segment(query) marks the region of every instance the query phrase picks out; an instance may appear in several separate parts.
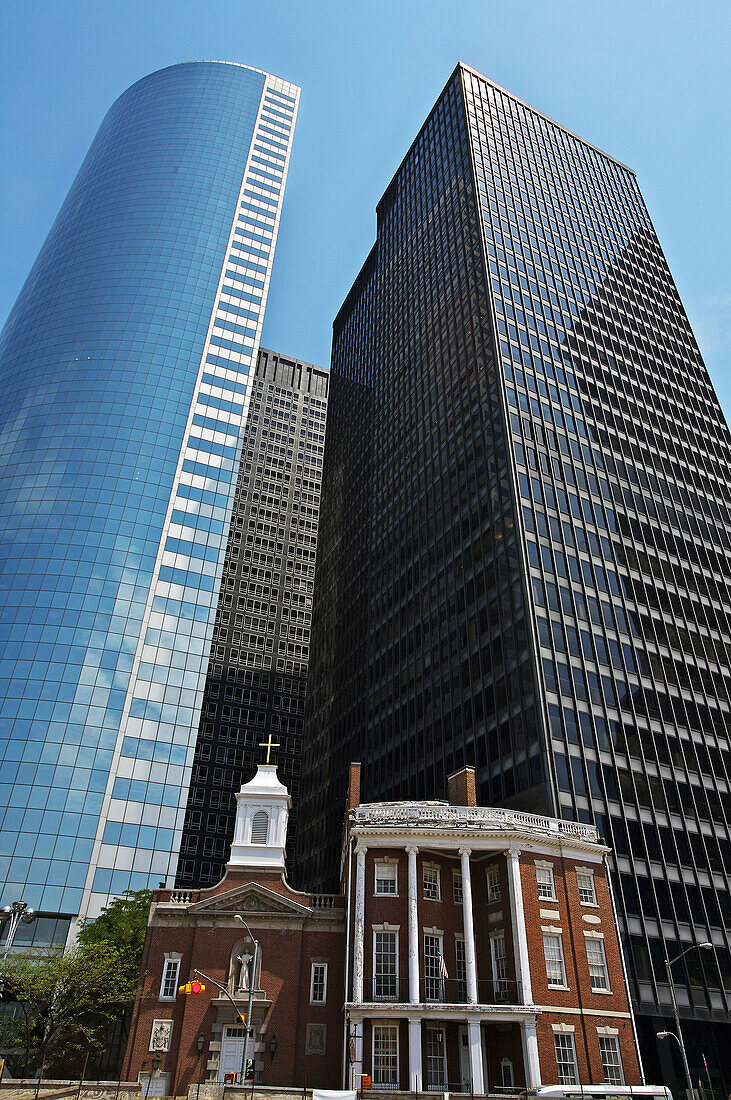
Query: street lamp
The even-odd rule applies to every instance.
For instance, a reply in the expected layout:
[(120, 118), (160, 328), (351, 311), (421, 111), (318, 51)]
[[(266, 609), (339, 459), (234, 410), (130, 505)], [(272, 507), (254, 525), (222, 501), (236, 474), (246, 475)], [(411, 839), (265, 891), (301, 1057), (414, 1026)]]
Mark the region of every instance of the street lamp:
[[(0, 908), (0, 925), (8, 924), (6, 939), (2, 958), (4, 963), (13, 944), (16, 933), (20, 923), (31, 924), (37, 917), (36, 911), (23, 900), (13, 902), (12, 905), (6, 905)], [(0, 998), (4, 990), (5, 980), (4, 976), (0, 975)]]
[(248, 1062), (249, 1037), (251, 1029), (251, 1019), (254, 981), (256, 976), (259, 951), (259, 942), (253, 935), (246, 922), (241, 915), (235, 914), (234, 919), (238, 920), (245, 928), (254, 946), (254, 952), (250, 965), (248, 999), (244, 1042), (243, 1065), (242, 1083), (245, 1084)]
[(671, 996), (672, 1005), (677, 1029), (677, 1034), (670, 1032), (657, 1032), (657, 1038), (666, 1038), (669, 1034), (674, 1034), (679, 1046), (685, 1075), (688, 1100), (693, 1100), (694, 1093), (692, 1081), (683, 1040), (671, 968), (671, 966), (692, 950), (699, 949), (711, 950), (713, 946), (711, 942), (704, 942), (691, 945), (678, 955), (671, 959), (665, 959), (665, 965)]
[(13, 902), (12, 905), (6, 905), (0, 908), (0, 924), (9, 923), (3, 955), (3, 961), (7, 956), (9, 951), (12, 946), (18, 927), (20, 923), (31, 924), (37, 917), (36, 911), (21, 900)]
[[(199, 1062), (205, 1045), (206, 1040), (204, 1034), (200, 1033), (196, 1041), (196, 1045), (197, 1049)], [(199, 1100), (201, 1070), (199, 1064), (197, 1078), (196, 1100)]]

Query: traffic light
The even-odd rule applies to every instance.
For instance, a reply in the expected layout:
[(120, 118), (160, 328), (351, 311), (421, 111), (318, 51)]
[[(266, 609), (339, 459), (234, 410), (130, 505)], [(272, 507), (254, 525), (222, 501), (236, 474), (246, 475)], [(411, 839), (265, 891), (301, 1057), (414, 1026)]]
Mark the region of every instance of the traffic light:
[(205, 984), (197, 980), (193, 980), (179, 986), (178, 993), (185, 994), (197, 994), (205, 991)]

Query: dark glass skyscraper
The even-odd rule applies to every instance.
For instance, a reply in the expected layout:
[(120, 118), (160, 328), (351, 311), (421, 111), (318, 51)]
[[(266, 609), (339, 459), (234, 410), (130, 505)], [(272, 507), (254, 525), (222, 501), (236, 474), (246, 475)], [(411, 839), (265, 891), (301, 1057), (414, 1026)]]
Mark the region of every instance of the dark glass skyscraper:
[(613, 850), (615, 892), (648, 1076), (658, 1081), (672, 1050), (653, 1039), (671, 1005), (663, 959), (705, 940), (714, 951), (691, 950), (673, 969), (695, 1076), (703, 1050), (714, 1073), (728, 1060), (731, 983), (729, 875), (731, 632), (731, 439), (632, 171), (468, 68), (459, 65), (377, 207), (377, 240), (335, 322), (301, 805), (300, 872), (309, 886), (330, 887), (337, 880), (340, 818), (348, 761), (363, 761), (363, 800), (439, 797), (447, 773), (467, 762), (477, 765), (481, 800), (596, 823)]
[(88, 915), (112, 894), (153, 884), (175, 872), (242, 439), (268, 289), (299, 92), (295, 86), (243, 65), (201, 61), (154, 72), (126, 91), (109, 110), (0, 336), (0, 616), (0, 900), (20, 899), (49, 913)]
[(222, 878), (233, 834), (237, 791), (250, 779), (265, 756), (261, 746), (271, 735), (279, 776), (286, 784), (293, 801), (289, 824), (293, 836), (296, 828), (320, 497), (327, 405), (328, 371), (261, 348), (252, 383), (250, 412), (245, 432), (221, 585), (178, 865), (177, 885), (211, 886)]

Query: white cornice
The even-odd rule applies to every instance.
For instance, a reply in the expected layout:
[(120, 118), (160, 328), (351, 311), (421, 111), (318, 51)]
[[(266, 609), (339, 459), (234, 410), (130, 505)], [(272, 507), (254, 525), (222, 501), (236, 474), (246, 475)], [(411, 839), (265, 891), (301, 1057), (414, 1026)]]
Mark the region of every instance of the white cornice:
[(534, 851), (560, 849), (566, 855), (599, 862), (610, 849), (601, 842), (594, 826), (535, 815), (503, 808), (454, 806), (438, 802), (365, 803), (350, 812), (351, 834), (370, 846), (401, 847), (423, 838), (428, 842), (423, 847), (438, 848), (460, 848), (468, 841), (474, 852), (499, 850), (514, 847)]

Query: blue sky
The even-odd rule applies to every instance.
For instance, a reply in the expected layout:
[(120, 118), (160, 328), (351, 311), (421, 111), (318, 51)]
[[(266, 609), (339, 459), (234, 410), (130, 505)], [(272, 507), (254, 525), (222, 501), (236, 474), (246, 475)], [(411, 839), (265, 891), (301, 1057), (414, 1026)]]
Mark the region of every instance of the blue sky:
[(301, 84), (302, 100), (264, 334), (266, 346), (324, 365), (329, 363), (332, 320), (374, 239), (376, 203), (458, 59), (462, 59), (535, 106), (634, 168), (722, 403), (731, 413), (731, 293), (729, 208), (731, 67), (728, 63), (731, 19), (729, 0), (554, 0), (127, 0), (2, 0), (0, 7), (0, 223), (0, 321), (5, 318), (107, 108), (127, 86), (150, 71), (185, 59), (216, 58), (251, 64)]

